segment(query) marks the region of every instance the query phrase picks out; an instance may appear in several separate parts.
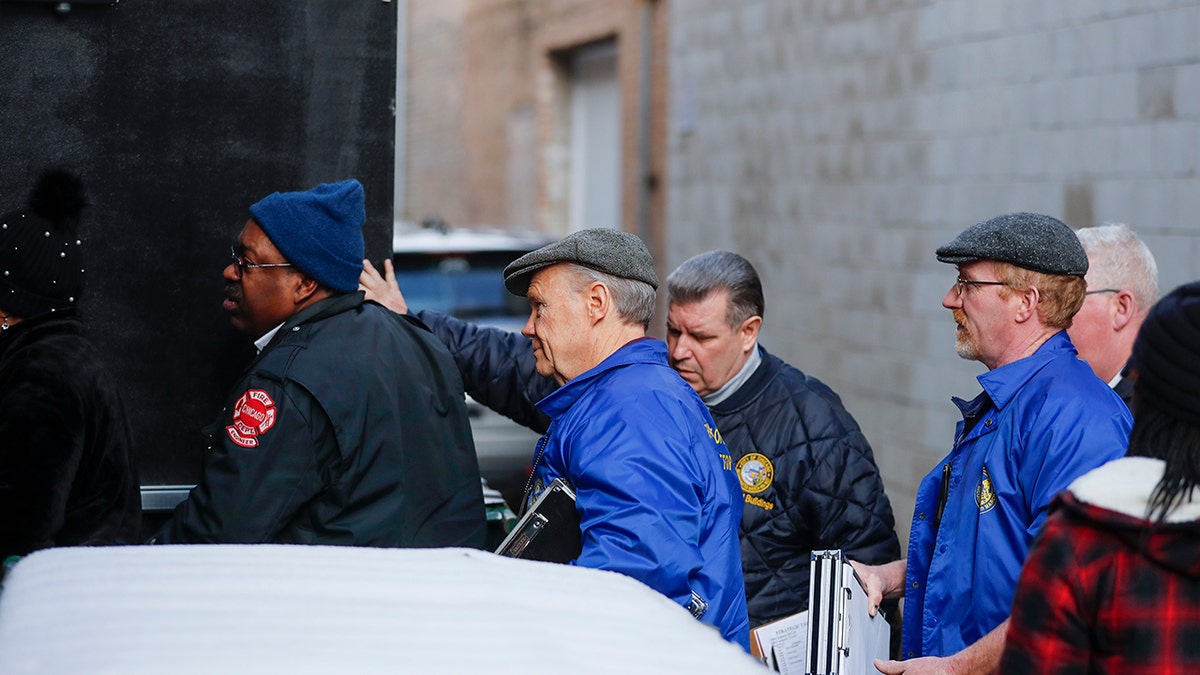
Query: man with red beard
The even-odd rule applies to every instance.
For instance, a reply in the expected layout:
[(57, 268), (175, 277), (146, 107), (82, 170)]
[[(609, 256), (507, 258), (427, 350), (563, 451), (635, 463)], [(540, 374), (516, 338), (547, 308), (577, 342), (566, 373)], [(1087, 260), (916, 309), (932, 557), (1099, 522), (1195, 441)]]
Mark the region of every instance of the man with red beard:
[(158, 543), (281, 543), (399, 547), (483, 546), (486, 526), (478, 468), (459, 373), (446, 348), (420, 323), (367, 302), (357, 288), (363, 254), (364, 190), (357, 180), (347, 180), (297, 192), (275, 193), (252, 205), (224, 272), (227, 294), (223, 305), (235, 326), (253, 339), (259, 352), (236, 384), (217, 423), (208, 428), (203, 478), (156, 537)]
[(998, 667), (1017, 579), (1031, 541), (1044, 522), (1053, 496), (1083, 473), (1124, 454), (1132, 421), (1124, 402), (1078, 356), (1066, 332), (1084, 299), (1088, 259), (1073, 230), (1052, 216), (1017, 212), (975, 224), (936, 252), (939, 261), (958, 266), (958, 278), (942, 301), (957, 323), (956, 352), (963, 358), (982, 362), (989, 370), (977, 378), (984, 390), (972, 400), (952, 399), (962, 413), (952, 450), (922, 481), (918, 489), (907, 559), (879, 566), (857, 565), (874, 599), (905, 597), (901, 661), (876, 661), (882, 673), (991, 673)]

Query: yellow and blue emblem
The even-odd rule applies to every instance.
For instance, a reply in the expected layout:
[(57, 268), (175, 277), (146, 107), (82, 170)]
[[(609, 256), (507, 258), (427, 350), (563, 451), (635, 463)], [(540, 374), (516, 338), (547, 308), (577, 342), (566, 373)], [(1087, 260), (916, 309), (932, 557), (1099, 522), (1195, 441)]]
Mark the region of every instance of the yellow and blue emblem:
[(759, 453), (749, 453), (741, 458), (736, 465), (737, 474), (744, 492), (750, 494), (757, 494), (763, 492), (771, 486), (774, 476), (774, 468), (770, 460), (765, 456)]
[(535, 480), (531, 484), (526, 499), (524, 510), (530, 509), (545, 490), (546, 484), (540, 475), (537, 475)]
[(997, 503), (997, 497), (992, 484), (986, 465), (982, 469), (982, 474), (980, 482), (977, 486), (975, 493), (975, 498), (981, 515), (994, 509)]

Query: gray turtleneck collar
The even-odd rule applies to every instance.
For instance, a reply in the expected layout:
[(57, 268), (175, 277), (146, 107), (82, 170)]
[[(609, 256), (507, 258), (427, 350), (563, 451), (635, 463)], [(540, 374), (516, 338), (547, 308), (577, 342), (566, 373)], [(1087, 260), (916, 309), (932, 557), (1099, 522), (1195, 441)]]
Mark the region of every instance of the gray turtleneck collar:
[(754, 373), (762, 361), (756, 341), (746, 362), (736, 375), (714, 392), (702, 397), (703, 402), (710, 408), (720, 404), (734, 394)]

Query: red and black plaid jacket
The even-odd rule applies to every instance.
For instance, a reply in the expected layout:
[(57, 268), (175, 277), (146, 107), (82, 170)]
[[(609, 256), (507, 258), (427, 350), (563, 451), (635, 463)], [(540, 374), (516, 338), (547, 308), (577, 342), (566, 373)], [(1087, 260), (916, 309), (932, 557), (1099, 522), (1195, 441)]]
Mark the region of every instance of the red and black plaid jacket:
[(1200, 521), (1174, 522), (1154, 527), (1146, 520), (1084, 502), (1066, 490), (1056, 500), (1052, 512), (1025, 562), (1016, 593), (1000, 673), (1106, 673), (1139, 674), (1200, 673)]

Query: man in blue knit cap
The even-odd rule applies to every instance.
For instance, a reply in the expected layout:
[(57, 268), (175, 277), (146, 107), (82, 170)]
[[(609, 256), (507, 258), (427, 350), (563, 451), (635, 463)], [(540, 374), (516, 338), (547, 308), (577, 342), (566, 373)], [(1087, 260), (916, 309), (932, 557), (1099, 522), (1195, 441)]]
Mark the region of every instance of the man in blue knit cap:
[(155, 538), (156, 543), (294, 543), (414, 547), (483, 546), (485, 522), (477, 462), (457, 368), (447, 350), (420, 323), (366, 302), (357, 288), (364, 252), (364, 192), (357, 180), (345, 180), (302, 192), (274, 193), (250, 207), (250, 216), (233, 245), (232, 260), (223, 272), (226, 283), (224, 306), (235, 327), (254, 338), (258, 353), (232, 391), (217, 423), (205, 430), (209, 443), (203, 478)]

